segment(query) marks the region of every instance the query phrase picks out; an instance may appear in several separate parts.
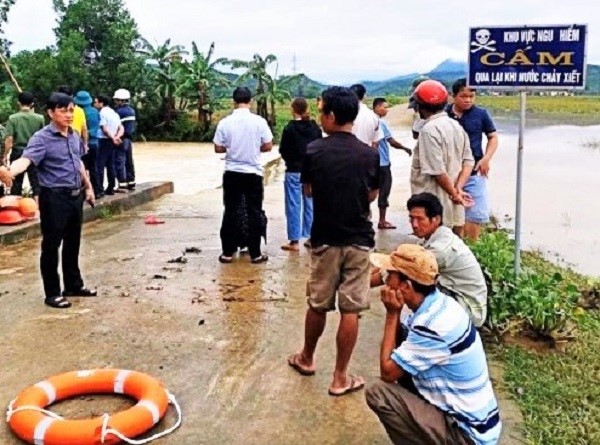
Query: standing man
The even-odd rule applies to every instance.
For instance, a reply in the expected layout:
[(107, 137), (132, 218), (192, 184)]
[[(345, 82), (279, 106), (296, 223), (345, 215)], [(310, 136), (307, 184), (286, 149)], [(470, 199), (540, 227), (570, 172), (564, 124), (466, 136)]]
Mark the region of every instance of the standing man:
[[(490, 162), (498, 147), (498, 137), (495, 125), (486, 109), (479, 107), (475, 104), (476, 93), (474, 89), (467, 87), (466, 78), (460, 78), (452, 85), (453, 103), (446, 108), (448, 115), (452, 118), (457, 120), (467, 133), (475, 162), (475, 166), (471, 175), (464, 186), (464, 191), (471, 196), (474, 202), (473, 206), (465, 210), (465, 236), (471, 239), (476, 239), (480, 236), (481, 226), (489, 222), (489, 212), (487, 182), (490, 168)], [(487, 139), (485, 152), (482, 146), (483, 134)]]
[[(39, 204), (42, 238), (40, 266), (45, 295), (45, 304), (54, 308), (66, 309), (72, 305), (65, 297), (71, 296), (92, 297), (97, 295), (96, 291), (85, 288), (77, 260), (79, 256), (84, 199), (94, 205), (94, 193), (81, 159), (85, 151), (85, 147), (81, 138), (71, 127), (73, 117), (74, 105), (71, 97), (62, 93), (52, 93), (47, 104), (47, 111), (52, 122), (32, 136), (22, 156), (11, 165), (10, 171), (12, 178), (24, 172), (32, 164), (37, 167), (40, 186)], [(64, 290), (61, 295), (60, 277), (58, 272), (59, 252), (62, 243), (62, 263)]]
[(393, 138), (388, 126), (384, 119), (388, 112), (389, 107), (387, 101), (380, 97), (373, 100), (373, 111), (380, 119), (379, 123), (383, 137), (378, 142), (380, 161), (379, 173), (380, 179), (379, 195), (378, 199), (379, 217), (378, 229), (394, 229), (397, 227), (386, 220), (386, 212), (389, 205), (389, 197), (392, 185), (392, 180), (391, 165), (389, 151), (389, 146), (405, 151), (410, 156), (412, 156), (412, 150), (404, 146)]
[(305, 323), (304, 345), (301, 351), (288, 357), (288, 364), (302, 375), (311, 375), (315, 373), (314, 355), (318, 341), (324, 330), (328, 311), (336, 310), (336, 298), (341, 317), (338, 328), (336, 364), (329, 390), (331, 396), (341, 396), (361, 389), (365, 383), (363, 378), (348, 374), (348, 366), (357, 340), (359, 313), (369, 308), (369, 250), (374, 247), (374, 231), (369, 218), (369, 204), (376, 199), (379, 185), (379, 153), (352, 135), (352, 124), (358, 113), (359, 102), (352, 90), (342, 87), (332, 87), (323, 92), (320, 104), (320, 118), (322, 128), (329, 136), (309, 144), (302, 171), (301, 179), (306, 194), (313, 197), (314, 217), (311, 233), (311, 271), (307, 287), (308, 301)]
[(122, 142), (116, 151), (116, 170), (119, 182), (119, 189), (135, 190), (135, 170), (133, 156), (133, 149), (132, 140), (135, 134), (136, 128), (136, 112), (129, 104), (131, 96), (129, 91), (125, 89), (118, 89), (114, 94), (113, 99), (115, 103), (116, 111), (120, 117), (124, 132)]
[[(33, 111), (34, 102), (34, 98), (32, 94), (28, 92), (21, 92), (18, 96), (20, 111), (10, 116), (6, 126), (6, 134), (4, 142), (3, 164), (12, 163), (21, 157), (29, 141), (33, 134), (42, 129), (45, 124), (43, 116)], [(34, 199), (39, 196), (39, 187), (35, 165), (30, 165), (26, 170)], [(11, 190), (11, 195), (22, 195), (23, 187), (23, 183), (25, 172), (15, 177)]]
[(414, 153), (411, 171), (411, 194), (430, 192), (437, 196), (442, 204), (444, 209), (443, 223), (454, 230), (462, 238), (464, 222), (464, 207), (472, 204), (470, 197), (463, 192), (463, 188), (472, 170), (474, 162), (467, 135), (459, 124), (448, 116), (444, 109), (447, 103), (448, 93), (446, 89), (439, 81), (427, 80), (419, 84), (414, 93), (418, 106), (419, 115), (425, 122), (419, 133), (418, 140)]
[(352, 133), (360, 140), (373, 148), (377, 148), (379, 141), (384, 137), (380, 129), (379, 118), (363, 101), (366, 93), (366, 88), (361, 84), (354, 84), (349, 88), (355, 93), (359, 100), (360, 105), (359, 112), (352, 126)]
[[(387, 286), (381, 290), (381, 298), (386, 310), (385, 325), (380, 351), (380, 380), (366, 389), (366, 399), (369, 406), (379, 418), (393, 443), (400, 445), (496, 445), (500, 437), (501, 425), (497, 403), (489, 377), (485, 353), (480, 337), (463, 308), (454, 300), (437, 290), (435, 284), (438, 268), (434, 255), (419, 245), (403, 244), (389, 256), (383, 268), (388, 271)], [(404, 325), (400, 324), (400, 313), (405, 305), (413, 312), (407, 319)]]
[(73, 98), (74, 104), (84, 110), (86, 122), (88, 130), (88, 150), (86, 154), (82, 159), (87, 170), (93, 187), (95, 196), (99, 198), (103, 194), (102, 184), (99, 184), (97, 168), (98, 150), (98, 134), (100, 122), (100, 118), (98, 110), (93, 105), (93, 99), (87, 91), (78, 91)]
[(245, 209), (248, 213), (249, 227), (248, 248), (252, 264), (258, 264), (268, 261), (268, 256), (261, 253), (262, 209), (264, 195), (263, 170), (260, 156), (262, 152), (269, 152), (272, 148), (272, 133), (265, 119), (250, 112), (252, 96), (250, 90), (245, 87), (237, 87), (233, 93), (234, 109), (233, 113), (220, 121), (217, 127), (213, 142), (216, 153), (226, 153), (223, 180), (224, 212), (220, 234), (222, 246), (222, 253), (218, 258), (221, 263), (232, 263), (234, 254), (237, 250), (239, 229), (237, 213), (245, 202)]
[(116, 182), (115, 181), (116, 174), (115, 169), (115, 148), (121, 144), (124, 130), (119, 116), (110, 106), (110, 100), (108, 96), (104, 95), (100, 95), (95, 99), (94, 106), (99, 111), (100, 119), (98, 134), (99, 146), (97, 162), (97, 176), (99, 185), (102, 190), (104, 182), (104, 171), (106, 168), (107, 176), (107, 187), (104, 191), (104, 195), (114, 195)]

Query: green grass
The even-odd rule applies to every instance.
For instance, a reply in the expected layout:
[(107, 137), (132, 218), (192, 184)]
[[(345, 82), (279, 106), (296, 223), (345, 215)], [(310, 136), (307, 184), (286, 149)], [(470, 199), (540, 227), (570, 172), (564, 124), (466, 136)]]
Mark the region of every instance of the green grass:
[(586, 314), (579, 323), (579, 334), (577, 340), (564, 353), (556, 352), (542, 354), (531, 352), (519, 347), (503, 347), (500, 355), (505, 364), (505, 384), (516, 400), (524, 416), (525, 422), (525, 434), (529, 443), (539, 445), (600, 445), (600, 313)]
[[(534, 96), (528, 94), (526, 101), (526, 109), (528, 113), (543, 114), (568, 114), (575, 115), (600, 114), (600, 99), (596, 96)], [(512, 112), (518, 112), (520, 109), (520, 100), (518, 95), (510, 96), (477, 96), (477, 103), (491, 111)]]
[[(546, 345), (538, 343), (545, 352), (536, 352), (528, 347), (488, 342), (489, 351), (504, 363), (504, 381), (499, 384), (512, 394), (524, 417), (525, 436), (529, 444), (540, 445), (600, 445), (600, 311), (590, 311), (574, 306), (569, 315), (569, 325), (575, 328), (575, 339), (565, 344), (567, 350), (548, 349)], [(516, 299), (511, 307), (519, 310), (510, 316), (519, 316), (544, 303), (548, 295), (559, 290), (561, 286), (575, 286), (582, 297), (590, 290), (598, 290), (600, 286), (598, 279), (588, 277), (548, 261), (537, 252), (523, 252), (523, 266), (539, 277), (561, 275), (561, 282), (544, 290), (541, 286), (534, 302), (520, 301), (520, 294), (506, 294), (505, 298)], [(481, 254), (477, 247), (485, 247), (482, 266), (490, 257), (495, 263), (495, 269), (502, 269), (501, 264), (510, 267), (512, 260), (510, 255), (503, 257), (491, 251), (502, 252), (507, 241), (502, 232), (483, 233), (483, 244), (475, 246), (475, 252)], [(519, 283), (519, 293), (524, 292), (531, 283), (527, 280)], [(508, 275), (499, 274), (497, 270), (492, 270), (498, 278), (509, 280)], [(491, 304), (490, 313), (498, 309)], [(558, 301), (552, 301), (552, 308)]]

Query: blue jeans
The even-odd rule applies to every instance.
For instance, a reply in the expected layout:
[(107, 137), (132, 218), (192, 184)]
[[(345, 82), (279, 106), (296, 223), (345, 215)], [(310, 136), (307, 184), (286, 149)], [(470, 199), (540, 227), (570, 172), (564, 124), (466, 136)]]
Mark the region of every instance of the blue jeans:
[(128, 181), (127, 176), (127, 161), (130, 156), (132, 145), (130, 139), (125, 138), (120, 145), (115, 148), (115, 170), (116, 176), (120, 185), (125, 185)]
[(107, 173), (107, 182), (108, 180), (107, 190), (113, 190), (115, 187), (115, 146), (111, 139), (101, 138), (99, 141), (99, 148), (97, 156), (97, 166), (96, 164), (98, 185), (102, 190), (104, 182), (104, 174), (105, 168)]
[(300, 179), (300, 173), (286, 173), (284, 182), (285, 202), (285, 207), (287, 223), (287, 232), (289, 241), (297, 241), (301, 238), (309, 238), (313, 220), (313, 200), (304, 196)]

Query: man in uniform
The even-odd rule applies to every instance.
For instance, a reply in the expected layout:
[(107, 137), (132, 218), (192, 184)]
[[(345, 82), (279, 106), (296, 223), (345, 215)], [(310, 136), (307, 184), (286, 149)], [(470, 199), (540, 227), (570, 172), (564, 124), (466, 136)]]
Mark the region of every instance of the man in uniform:
[[(32, 164), (37, 167), (40, 186), (39, 204), (42, 238), (40, 266), (45, 295), (45, 304), (54, 308), (66, 309), (72, 305), (65, 297), (71, 296), (90, 297), (96, 296), (96, 291), (85, 288), (78, 262), (80, 246), (84, 199), (93, 205), (95, 199), (92, 186), (88, 178), (81, 158), (85, 152), (85, 146), (79, 134), (72, 129), (74, 106), (72, 98), (64, 93), (52, 93), (47, 104), (47, 112), (52, 122), (32, 136), (21, 158), (11, 164), (9, 181), (26, 170)], [(62, 243), (62, 263), (64, 290), (61, 295), (60, 277), (58, 272), (59, 252)], [(0, 175), (4, 175), (6, 180), (6, 174), (0, 169)]]
[[(18, 96), (20, 111), (10, 116), (6, 126), (6, 133), (4, 143), (3, 163), (7, 164), (20, 158), (29, 141), (33, 134), (43, 128), (45, 124), (43, 116), (33, 112), (34, 98), (30, 92), (21, 92)], [(34, 165), (30, 165), (26, 172), (27, 173), (33, 196), (37, 199), (39, 192), (39, 188), (36, 170)], [(22, 195), (23, 187), (24, 173), (15, 177), (11, 190), (11, 195)]]
[(125, 89), (118, 89), (114, 94), (113, 98), (117, 114), (120, 116), (122, 125), (124, 129), (122, 143), (117, 147), (115, 159), (117, 178), (119, 182), (119, 189), (135, 190), (135, 170), (133, 156), (133, 147), (132, 142), (136, 129), (136, 112), (130, 105), (130, 100), (131, 96), (129, 91)]

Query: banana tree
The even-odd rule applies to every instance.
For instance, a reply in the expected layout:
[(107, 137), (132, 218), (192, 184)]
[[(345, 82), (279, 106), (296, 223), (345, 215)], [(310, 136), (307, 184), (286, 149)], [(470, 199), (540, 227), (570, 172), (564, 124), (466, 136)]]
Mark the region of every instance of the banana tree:
[(213, 92), (215, 88), (224, 87), (229, 86), (229, 80), (215, 68), (217, 65), (225, 63), (226, 59), (221, 58), (212, 60), (214, 52), (215, 46), (214, 42), (212, 42), (206, 55), (198, 50), (196, 43), (192, 41), (192, 60), (181, 64), (180, 69), (181, 83), (177, 91), (177, 94), (188, 97), (194, 97), (196, 100), (196, 105), (198, 116), (198, 123), (205, 133), (209, 128), (212, 118), (212, 112), (215, 104), (215, 100)]
[(264, 92), (256, 95), (256, 101), (263, 101), (269, 104), (270, 110), (266, 119), (272, 130), (276, 127), (276, 104), (281, 104), (290, 101), (292, 97), (291, 90), (292, 85), (301, 75), (287, 76), (283, 76), (279, 77), (277, 74), (278, 68), (276, 68), (275, 74), (273, 77), (269, 76), (266, 79)]
[(169, 127), (173, 118), (175, 108), (175, 93), (177, 88), (178, 76), (178, 66), (181, 62), (183, 56), (189, 54), (182, 45), (171, 45), (171, 39), (168, 39), (163, 43), (159, 45), (152, 45), (146, 38), (140, 37), (141, 48), (137, 50), (138, 55), (145, 58), (147, 64), (151, 66), (154, 77), (154, 82), (156, 85), (155, 92), (161, 99), (163, 111), (163, 121), (166, 126)]
[(267, 71), (268, 65), (277, 61), (277, 57), (271, 53), (263, 58), (258, 54), (254, 54), (253, 59), (249, 61), (238, 60), (236, 59), (227, 60), (226, 63), (230, 65), (232, 69), (238, 69), (242, 68), (247, 70), (237, 79), (237, 84), (242, 84), (251, 80), (256, 81), (255, 98), (257, 109), (257, 114), (264, 118), (269, 122), (273, 121), (269, 116), (267, 93), (268, 86), (273, 79)]

